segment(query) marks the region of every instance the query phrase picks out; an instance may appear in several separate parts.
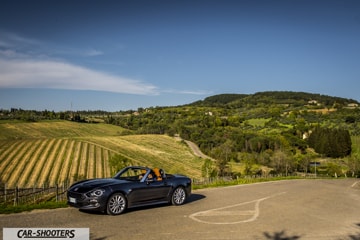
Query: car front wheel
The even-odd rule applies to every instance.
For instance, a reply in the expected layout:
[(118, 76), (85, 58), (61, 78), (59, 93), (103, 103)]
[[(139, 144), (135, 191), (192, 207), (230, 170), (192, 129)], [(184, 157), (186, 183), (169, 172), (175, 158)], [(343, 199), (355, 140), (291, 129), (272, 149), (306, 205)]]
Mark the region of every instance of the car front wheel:
[(174, 205), (181, 205), (185, 202), (186, 198), (186, 193), (184, 188), (183, 187), (179, 187), (175, 189), (172, 195), (171, 202)]
[(122, 213), (126, 208), (126, 203), (127, 205), (126, 199), (123, 194), (119, 193), (114, 193), (116, 194), (111, 195), (107, 203), (107, 214), (112, 215), (118, 215)]

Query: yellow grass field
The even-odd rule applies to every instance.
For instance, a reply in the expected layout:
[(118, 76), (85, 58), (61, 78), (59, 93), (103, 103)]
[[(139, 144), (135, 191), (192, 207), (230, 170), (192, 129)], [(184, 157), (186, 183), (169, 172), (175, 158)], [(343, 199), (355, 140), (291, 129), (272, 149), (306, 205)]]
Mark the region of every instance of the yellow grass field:
[(186, 144), (178, 141), (171, 137), (163, 135), (135, 135), (121, 136), (122, 129), (113, 125), (76, 123), (65, 121), (53, 121), (55, 122), (25, 123), (0, 123), (0, 184), (6, 184), (7, 188), (20, 187), (33, 187), (52, 186), (56, 184), (71, 183), (80, 179), (110, 177), (112, 170), (108, 160), (116, 153), (129, 159), (135, 165), (163, 168), (166, 172), (185, 174), (196, 179), (201, 176), (201, 166), (204, 161), (193, 154)]

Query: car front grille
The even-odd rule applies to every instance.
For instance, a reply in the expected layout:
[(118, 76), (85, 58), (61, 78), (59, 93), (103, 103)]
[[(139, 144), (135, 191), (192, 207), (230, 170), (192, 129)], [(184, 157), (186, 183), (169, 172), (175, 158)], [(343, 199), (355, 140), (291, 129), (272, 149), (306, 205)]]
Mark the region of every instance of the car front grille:
[(68, 193), (68, 197), (72, 197), (72, 198), (84, 200), (86, 198), (84, 194), (74, 192), (70, 192), (70, 190)]

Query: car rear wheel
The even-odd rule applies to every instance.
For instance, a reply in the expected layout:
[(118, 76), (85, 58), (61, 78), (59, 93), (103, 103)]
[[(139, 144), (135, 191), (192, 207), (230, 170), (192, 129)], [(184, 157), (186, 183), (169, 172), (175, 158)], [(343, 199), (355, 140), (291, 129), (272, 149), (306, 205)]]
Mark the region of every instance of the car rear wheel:
[(118, 215), (122, 213), (126, 209), (126, 205), (127, 205), (126, 199), (123, 194), (119, 193), (114, 193), (116, 194), (111, 195), (107, 203), (107, 214), (112, 215)]
[(186, 198), (186, 193), (184, 188), (183, 187), (179, 187), (175, 189), (172, 195), (171, 202), (174, 205), (181, 205), (185, 202)]

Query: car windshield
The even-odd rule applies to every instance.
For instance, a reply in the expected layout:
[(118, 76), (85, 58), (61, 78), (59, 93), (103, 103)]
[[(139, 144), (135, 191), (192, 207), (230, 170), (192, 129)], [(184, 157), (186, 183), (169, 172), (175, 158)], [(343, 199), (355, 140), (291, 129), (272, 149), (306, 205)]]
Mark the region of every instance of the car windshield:
[(141, 168), (129, 167), (131, 168), (126, 168), (122, 170), (117, 174), (116, 174), (114, 178), (131, 181), (140, 181), (144, 176), (147, 172), (147, 169), (145, 168)]

